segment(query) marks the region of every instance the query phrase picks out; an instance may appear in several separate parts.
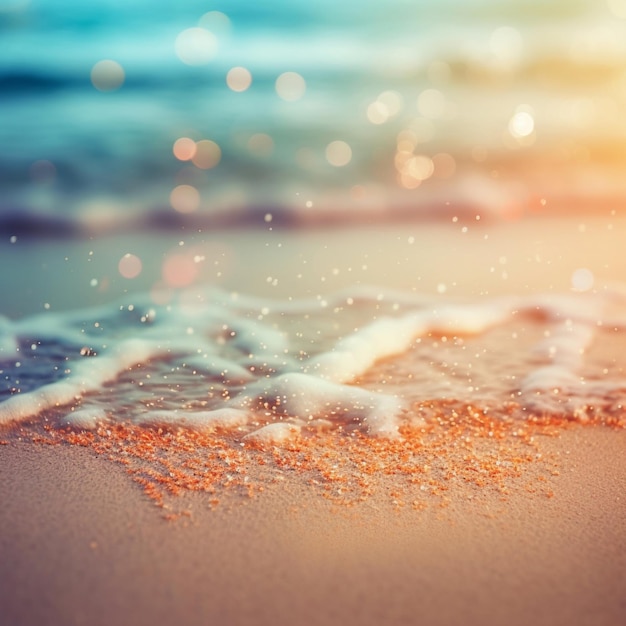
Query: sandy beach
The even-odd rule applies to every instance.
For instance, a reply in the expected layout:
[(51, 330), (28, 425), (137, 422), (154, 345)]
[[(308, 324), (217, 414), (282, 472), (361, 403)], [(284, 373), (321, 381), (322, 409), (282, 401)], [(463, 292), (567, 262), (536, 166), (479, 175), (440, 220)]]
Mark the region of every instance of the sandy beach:
[[(166, 500), (166, 509), (155, 505), (116, 457), (112, 463), (107, 447), (40, 443), (35, 426), (21, 431), (6, 427), (0, 438), (0, 528), (0, 609), (4, 623), (12, 626), (42, 624), (287, 624), (473, 624), (618, 625), (626, 619), (626, 502), (624, 498), (626, 432), (607, 425), (580, 424), (536, 434), (532, 459), (520, 463), (516, 472), (499, 476), (498, 489), (455, 479), (448, 489), (442, 481), (426, 493), (390, 472), (374, 477), (366, 498), (327, 498), (323, 489), (312, 488), (309, 475), (285, 467), (281, 480), (250, 471), (264, 489), (248, 494), (225, 488), (216, 495), (186, 492)], [(220, 285), (266, 296), (290, 290), (310, 297), (328, 286), (302, 274), (298, 263), (287, 266), (280, 259), (293, 258), (314, 264), (316, 278), (327, 275), (334, 289), (351, 279), (348, 268), (375, 258), (369, 279), (398, 288), (435, 291), (442, 282), (462, 297), (511, 292), (547, 293), (569, 289), (573, 270), (582, 266), (594, 273), (597, 287), (623, 276), (623, 257), (618, 254), (624, 222), (595, 220), (527, 220), (519, 224), (502, 224), (467, 233), (435, 224), (354, 234), (322, 231), (291, 234), (267, 231), (265, 237), (227, 234), (232, 272)], [(23, 299), (12, 304), (22, 314), (39, 310), (40, 302), (52, 300), (54, 307), (76, 307), (77, 290), (54, 294), (45, 290), (68, 269), (74, 280), (75, 260), (94, 250), (91, 275), (110, 278), (108, 291), (81, 289), (82, 304), (101, 304), (129, 290), (148, 290), (163, 252), (173, 245), (172, 238), (150, 250), (139, 241), (132, 250), (144, 256), (146, 272), (134, 283), (115, 275), (117, 259), (129, 247), (126, 240), (94, 241), (61, 248), (69, 261), (51, 262), (61, 247), (44, 251), (49, 264), (42, 265), (35, 242), (13, 247), (32, 279)], [(620, 336), (595, 346), (621, 373)], [(457, 470), (463, 463), (450, 439), (450, 461)], [(257, 254), (270, 240), (281, 244), (272, 255)], [(486, 269), (488, 258), (499, 267), (497, 275)], [(276, 286), (267, 282), (267, 275), (281, 277)], [(513, 441), (508, 430), (502, 448)]]
[(295, 475), (252, 499), (233, 496), (212, 509), (203, 495), (182, 496), (190, 515), (171, 522), (135, 487), (121, 469), (81, 448), (56, 449), (23, 443), (0, 447), (1, 484), (0, 595), (3, 623), (12, 625), (53, 624), (281, 624), (461, 624), (619, 625), (626, 615), (626, 502), (622, 491), (626, 482), (625, 433), (602, 428), (576, 428), (542, 444), (559, 457), (560, 475), (550, 478), (553, 498), (519, 490), (503, 500), (492, 493), (473, 503), (465, 498), (471, 490), (455, 493), (445, 508), (436, 500), (425, 510), (393, 507), (382, 495), (352, 507), (337, 506), (314, 494)]
[(0, 2), (0, 412), (0, 626), (298, 626), (621, 626), (626, 623), (626, 118), (626, 1), (363, 0), (358, 7), (332, 0), (217, 3), (7, 0)]

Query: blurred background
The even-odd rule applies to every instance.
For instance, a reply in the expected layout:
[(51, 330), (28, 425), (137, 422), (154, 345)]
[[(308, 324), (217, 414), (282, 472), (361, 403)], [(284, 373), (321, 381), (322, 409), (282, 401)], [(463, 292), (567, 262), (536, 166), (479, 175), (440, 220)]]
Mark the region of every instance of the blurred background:
[(0, 0), (0, 228), (7, 234), (103, 233), (191, 225), (202, 227), (273, 223), (305, 224), (446, 217), (464, 214), (511, 219), (536, 211), (617, 211), (626, 199), (622, 173), (626, 162), (626, 0), (363, 0), (359, 2), (272, 0), (177, 0)]

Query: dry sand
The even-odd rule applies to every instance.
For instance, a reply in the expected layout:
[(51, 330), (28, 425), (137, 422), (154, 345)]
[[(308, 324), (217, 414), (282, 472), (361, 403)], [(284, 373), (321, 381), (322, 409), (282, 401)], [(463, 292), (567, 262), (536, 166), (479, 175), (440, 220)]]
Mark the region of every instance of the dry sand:
[(388, 498), (378, 497), (347, 509), (314, 495), (295, 477), (250, 500), (234, 496), (212, 510), (201, 495), (183, 497), (191, 515), (169, 523), (118, 467), (79, 448), (41, 447), (26, 443), (0, 446), (0, 611), (4, 625), (129, 624), (139, 625), (182, 624), (472, 624), (619, 625), (626, 619), (626, 432), (600, 428), (575, 428), (544, 444), (560, 455), (561, 475), (550, 479), (555, 497), (549, 498), (518, 491), (503, 501), (494, 494), (471, 503), (458, 491), (445, 509), (434, 504), (423, 511), (391, 508)]
[[(435, 497), (424, 510), (392, 505), (393, 477), (383, 479), (383, 491), (351, 507), (341, 506), (324, 499), (295, 474), (251, 499), (231, 492), (212, 510), (205, 494), (183, 494), (180, 507), (191, 514), (170, 522), (119, 466), (77, 446), (49, 446), (13, 440), (0, 448), (0, 625), (128, 624), (158, 626), (162, 624), (473, 624), (618, 625), (626, 621), (626, 431), (590, 426), (564, 430), (558, 438), (545, 438), (540, 449), (557, 461), (559, 472), (548, 476), (543, 490), (512, 489), (504, 501), (497, 491), (484, 490), (478, 498), (472, 486), (455, 490), (443, 502)], [(433, 293), (443, 284), (448, 294), (478, 297), (482, 294), (568, 291), (573, 270), (590, 268), (597, 284), (626, 279), (626, 257), (622, 252), (626, 222), (605, 216), (592, 219), (540, 220), (463, 230), (435, 224), (353, 232), (218, 234), (203, 250), (208, 253), (218, 241), (225, 251), (212, 266), (218, 285), (264, 295), (316, 295), (353, 283), (379, 284)], [(28, 241), (1, 247), (0, 258), (21, 271), (2, 275), (2, 293), (14, 294), (1, 311), (15, 317), (41, 310), (47, 301), (53, 310), (109, 301), (127, 290), (144, 290), (159, 278), (161, 260), (179, 245), (172, 237), (75, 243), (59, 242), (42, 246)], [(117, 275), (117, 260), (128, 251), (144, 259), (144, 272), (134, 283)], [(537, 480), (540, 465), (528, 464), (528, 479)]]

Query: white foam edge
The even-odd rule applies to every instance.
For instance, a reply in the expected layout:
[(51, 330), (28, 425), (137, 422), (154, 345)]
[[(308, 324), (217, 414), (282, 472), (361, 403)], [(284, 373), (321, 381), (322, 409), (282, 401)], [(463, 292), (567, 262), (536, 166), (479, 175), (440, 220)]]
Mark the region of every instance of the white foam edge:
[(541, 415), (539, 416), (554, 415), (566, 416), (581, 422), (585, 422), (589, 420), (591, 414), (593, 414), (592, 404), (587, 396), (560, 394), (556, 395), (552, 394), (538, 394), (540, 395), (530, 396), (526, 398), (523, 404), (524, 408), (527, 413)]
[(243, 437), (243, 441), (253, 442), (262, 446), (269, 445), (279, 445), (296, 439), (301, 434), (301, 428), (299, 424), (288, 422), (275, 422), (266, 425), (250, 433)]
[(102, 384), (114, 379), (122, 372), (134, 365), (147, 362), (153, 357), (163, 353), (163, 348), (152, 343), (137, 339), (121, 341), (110, 353), (95, 357), (87, 357), (77, 362), (68, 376), (56, 382), (45, 385), (35, 390), (14, 395), (0, 404), (0, 424), (22, 421), (35, 416), (41, 412), (76, 401), (86, 393), (100, 388)]
[(384, 317), (365, 326), (354, 333), (338, 341), (333, 350), (312, 357), (301, 367), (301, 371), (312, 374), (339, 383), (349, 382), (365, 372), (377, 361), (405, 352), (416, 338), (431, 332), (442, 333), (477, 334), (504, 321), (511, 315), (510, 301), (498, 301), (492, 305), (479, 307), (465, 306), (448, 306), (438, 310), (414, 312), (397, 318)]
[(500, 298), (480, 306), (472, 305), (448, 305), (435, 310), (430, 313), (426, 322), (428, 332), (440, 334), (450, 334), (473, 335), (480, 334), (500, 324), (509, 319), (514, 309), (514, 300), (507, 298)]
[(519, 388), (523, 394), (534, 393), (552, 393), (556, 390), (565, 391), (570, 391), (575, 389), (581, 385), (581, 379), (573, 373), (570, 369), (559, 364), (554, 364), (543, 367), (537, 368), (530, 372), (523, 380)]
[(337, 383), (349, 382), (369, 369), (375, 361), (404, 352), (411, 344), (415, 337), (426, 330), (422, 314), (413, 314), (407, 316), (396, 318), (385, 317), (377, 320), (339, 341), (333, 350), (313, 357), (301, 367), (304, 371)]
[(271, 405), (275, 413), (298, 418), (304, 421), (322, 416), (337, 421), (360, 419), (370, 434), (385, 437), (398, 437), (399, 416), (405, 407), (403, 402), (397, 397), (373, 392), (363, 388), (340, 384), (303, 373), (288, 373), (273, 378), (263, 379), (245, 389), (242, 393), (231, 401), (232, 405), (240, 408), (251, 409), (266, 402)]
[(229, 407), (206, 411), (164, 410), (146, 412), (137, 419), (143, 425), (183, 427), (200, 431), (212, 431), (216, 429), (234, 429), (246, 425), (249, 420), (249, 414), (245, 411)]
[(68, 413), (60, 419), (60, 423), (65, 426), (68, 426), (82, 430), (93, 430), (101, 423), (107, 420), (107, 416), (106, 412), (103, 408), (97, 407), (82, 407)]
[(567, 365), (571, 368), (580, 362), (585, 351), (591, 343), (595, 334), (595, 328), (588, 324), (576, 323), (567, 320), (552, 329), (550, 335), (538, 343), (533, 349), (533, 354), (537, 357), (549, 362), (562, 365)]
[(0, 424), (7, 424), (24, 420), (35, 416), (44, 410), (70, 403), (79, 399), (83, 392), (81, 386), (74, 381), (65, 379), (42, 387), (36, 390), (11, 396), (0, 405)]
[(531, 315), (535, 315), (539, 312), (556, 323), (568, 321), (588, 325), (596, 325), (598, 320), (602, 318), (602, 312), (611, 298), (610, 294), (587, 292), (577, 294), (567, 293), (545, 294), (536, 294), (519, 300), (519, 311)]

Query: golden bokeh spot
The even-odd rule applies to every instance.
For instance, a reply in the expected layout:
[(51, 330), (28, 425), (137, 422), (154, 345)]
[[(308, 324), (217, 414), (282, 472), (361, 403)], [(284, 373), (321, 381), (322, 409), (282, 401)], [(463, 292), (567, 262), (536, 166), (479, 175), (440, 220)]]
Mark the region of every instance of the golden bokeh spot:
[(197, 142), (196, 146), (197, 148), (196, 152), (192, 159), (193, 164), (200, 169), (210, 169), (216, 166), (221, 161), (221, 150), (217, 143), (210, 140), (202, 140)]
[(299, 74), (295, 72), (285, 72), (278, 77), (275, 84), (276, 91), (280, 98), (287, 101), (296, 101), (302, 98), (306, 90), (306, 83), (303, 77)]
[(198, 148), (195, 141), (187, 137), (181, 137), (174, 142), (173, 149), (174, 156), (179, 160), (184, 161), (191, 161), (196, 154)]
[(345, 141), (337, 140), (328, 144), (326, 148), (326, 160), (332, 165), (336, 167), (341, 167), (346, 165), (352, 160), (352, 151), (349, 145)]
[(170, 195), (170, 202), (172, 207), (179, 213), (190, 213), (195, 211), (198, 209), (200, 202), (200, 195), (198, 190), (193, 186), (185, 184), (181, 184), (173, 189)]
[(236, 92), (242, 92), (247, 90), (250, 86), (252, 82), (252, 77), (250, 71), (243, 67), (234, 67), (227, 73), (226, 82), (230, 89)]

